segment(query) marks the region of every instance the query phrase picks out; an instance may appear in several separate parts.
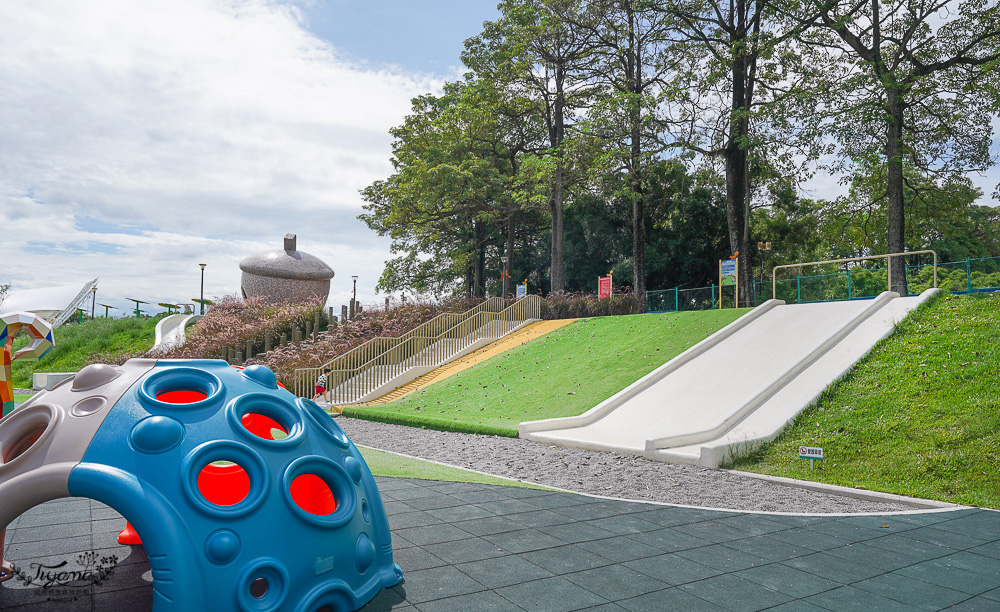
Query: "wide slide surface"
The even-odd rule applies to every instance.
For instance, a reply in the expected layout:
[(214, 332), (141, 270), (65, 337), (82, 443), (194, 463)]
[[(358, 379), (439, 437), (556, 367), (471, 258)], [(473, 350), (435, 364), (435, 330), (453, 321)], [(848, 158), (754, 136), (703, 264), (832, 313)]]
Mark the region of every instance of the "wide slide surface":
[(722, 464), (738, 445), (744, 448), (774, 438), (789, 420), (893, 330), (896, 323), (935, 291), (931, 290), (918, 297), (902, 298), (887, 291), (873, 300), (787, 305), (777, 300), (767, 302), (581, 416), (523, 423), (519, 427), (521, 437), (556, 445), (628, 453), (671, 462), (695, 463), (712, 467)]

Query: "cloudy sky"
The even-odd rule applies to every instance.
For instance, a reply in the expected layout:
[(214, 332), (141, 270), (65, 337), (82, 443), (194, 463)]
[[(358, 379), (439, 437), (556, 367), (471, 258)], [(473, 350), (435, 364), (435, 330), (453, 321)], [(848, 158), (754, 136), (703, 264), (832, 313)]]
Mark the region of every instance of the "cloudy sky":
[[(324, 260), (336, 270), (329, 303), (336, 306), (349, 300), (352, 275), (359, 275), (358, 297), (368, 303), (381, 299), (374, 291), (389, 245), (357, 219), (362, 203), (357, 190), (391, 173), (389, 128), (401, 123), (412, 97), (434, 90), (460, 73), (459, 56), (464, 39), (479, 32), (482, 21), (498, 17), (494, 0), (41, 0), (0, 3), (0, 254), (0, 282), (10, 282), (15, 290), (78, 284), (100, 276), (98, 301), (126, 309), (130, 296), (152, 302), (186, 302), (199, 295), (199, 263), (206, 263), (205, 297), (238, 293), (240, 279), (239, 260), (256, 251), (279, 247), (286, 232), (297, 233), (299, 248)], [(812, 183), (815, 197), (832, 197), (840, 188), (833, 179), (819, 175)], [(1000, 178), (996, 172), (975, 180), (989, 195)]]
[(15, 290), (83, 283), (100, 276), (99, 301), (126, 309), (129, 296), (156, 303), (188, 301), (199, 294), (199, 263), (206, 263), (205, 297), (239, 292), (239, 260), (262, 249), (279, 248), (286, 233), (297, 233), (299, 248), (321, 258), (335, 269), (330, 305), (347, 302), (352, 275), (357, 274), (359, 299), (376, 300), (375, 287), (389, 244), (356, 219), (362, 204), (357, 190), (391, 173), (389, 128), (402, 122), (413, 96), (439, 89), (444, 80), (457, 77), (463, 40), (479, 32), (483, 20), (496, 19), (495, 0), (316, 0), (285, 2), (270, 0), (61, 0), (0, 3), (0, 245), (0, 282), (10, 282)]

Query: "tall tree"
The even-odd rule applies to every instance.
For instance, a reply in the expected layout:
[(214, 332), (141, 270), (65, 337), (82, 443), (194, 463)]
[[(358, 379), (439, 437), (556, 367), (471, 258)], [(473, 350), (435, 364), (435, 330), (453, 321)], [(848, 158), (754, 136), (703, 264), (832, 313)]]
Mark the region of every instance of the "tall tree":
[(617, 195), (631, 202), (633, 290), (640, 302), (641, 311), (645, 312), (646, 271), (645, 260), (646, 235), (645, 228), (646, 169), (663, 151), (661, 105), (671, 67), (665, 60), (665, 49), (670, 43), (670, 27), (662, 12), (649, 0), (589, 0), (573, 20), (573, 25), (585, 33), (594, 59), (588, 69), (592, 82), (603, 90), (588, 113), (588, 126), (601, 141), (605, 161), (600, 171), (606, 174), (624, 173), (628, 178)]
[[(874, 201), (884, 200), (887, 219), (886, 247), (889, 253), (902, 253), (906, 246), (906, 165), (912, 166), (918, 173), (953, 179), (972, 169), (984, 169), (996, 162), (990, 153), (992, 131), (991, 120), (1000, 109), (998, 60), (1000, 56), (1000, 10), (996, 3), (977, 0), (810, 0), (820, 12), (818, 21), (831, 36), (804, 38), (805, 43), (838, 44), (848, 66), (840, 87), (832, 90), (829, 130), (841, 143), (846, 163), (864, 175), (874, 175), (878, 166), (884, 167), (885, 187), (873, 196)], [(903, 258), (893, 262), (891, 285), (895, 292), (907, 293)]]
[(490, 88), (488, 83), (471, 80), (446, 84), (443, 96), (424, 95), (414, 99), (413, 113), (399, 127), (392, 129), (395, 174), (362, 190), (366, 213), (359, 216), (374, 230), (393, 239), (391, 250), (402, 255), (388, 261), (378, 287), (389, 290), (407, 288), (417, 291), (429, 290), (439, 293), (451, 290), (458, 279), (464, 279), (465, 291), (470, 296), (483, 296), (486, 278), (486, 249), (492, 244), (502, 244), (499, 250), (504, 251), (504, 293), (508, 292), (514, 230), (518, 212), (536, 198), (531, 180), (523, 180), (519, 168), (526, 140), (538, 139), (531, 131), (531, 122), (524, 119), (526, 105), (521, 99)]
[(563, 290), (565, 282), (564, 209), (567, 189), (573, 180), (572, 156), (567, 154), (575, 112), (586, 104), (588, 89), (582, 85), (582, 69), (589, 57), (587, 42), (567, 16), (574, 10), (575, 0), (504, 0), (499, 6), (502, 16), (499, 20), (485, 23), (481, 34), (466, 41), (462, 61), (476, 72), (478, 78), (494, 81), (496, 89), (517, 88), (535, 103), (535, 111), (544, 123), (546, 137), (533, 152), (548, 163), (532, 165), (545, 174), (547, 185), (547, 206), (551, 219), (550, 290), (555, 291)]
[(670, 131), (675, 139), (672, 145), (720, 161), (725, 175), (728, 233), (731, 252), (739, 252), (739, 292), (749, 306), (753, 300), (750, 225), (751, 204), (755, 193), (765, 199), (768, 191), (758, 184), (773, 178), (784, 184), (805, 173), (804, 162), (815, 159), (821, 147), (812, 111), (792, 117), (791, 111), (815, 85), (815, 77), (823, 72), (821, 66), (805, 61), (802, 53), (789, 45), (809, 24), (807, 19), (791, 19), (785, 14), (794, 2), (773, 0), (682, 0), (661, 5), (671, 19), (677, 41), (672, 49), (678, 60), (671, 106)]

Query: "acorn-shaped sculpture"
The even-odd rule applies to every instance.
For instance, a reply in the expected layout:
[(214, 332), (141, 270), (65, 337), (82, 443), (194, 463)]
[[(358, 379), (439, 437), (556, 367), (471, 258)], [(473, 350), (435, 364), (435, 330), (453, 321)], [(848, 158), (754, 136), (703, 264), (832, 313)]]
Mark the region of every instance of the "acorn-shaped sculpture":
[(326, 263), (314, 256), (297, 250), (297, 239), (295, 234), (287, 234), (284, 239), (284, 248), (264, 251), (252, 255), (242, 260), (239, 265), (242, 272), (241, 288), (244, 297), (262, 297), (273, 303), (318, 300), (325, 302), (329, 294), (331, 278), (336, 274)]

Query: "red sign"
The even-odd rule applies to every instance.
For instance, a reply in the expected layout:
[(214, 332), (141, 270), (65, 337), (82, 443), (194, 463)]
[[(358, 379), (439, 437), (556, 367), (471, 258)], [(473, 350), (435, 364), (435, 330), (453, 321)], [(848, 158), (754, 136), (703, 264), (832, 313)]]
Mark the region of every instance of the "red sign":
[(599, 299), (609, 298), (612, 297), (612, 279), (610, 275), (605, 277), (599, 277)]

